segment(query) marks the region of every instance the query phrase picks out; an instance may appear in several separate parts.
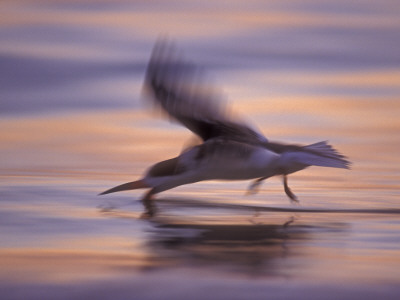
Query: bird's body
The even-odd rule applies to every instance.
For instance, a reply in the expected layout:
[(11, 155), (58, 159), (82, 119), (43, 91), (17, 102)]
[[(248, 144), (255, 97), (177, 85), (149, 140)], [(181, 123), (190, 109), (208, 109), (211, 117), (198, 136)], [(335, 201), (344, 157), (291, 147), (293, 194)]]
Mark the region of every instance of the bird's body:
[[(177, 157), (175, 165), (171, 165), (170, 172), (166, 177), (164, 174), (157, 176), (157, 165), (155, 165), (144, 179), (150, 186), (160, 178), (175, 176), (186, 176), (198, 179), (194, 181), (219, 179), (222, 180), (243, 180), (275, 175), (279, 167), (279, 155), (264, 148), (233, 141), (226, 141), (217, 139), (213, 139), (201, 145), (190, 148)], [(193, 175), (189, 176), (192, 171)]]
[(313, 165), (319, 166), (341, 168), (348, 168), (350, 163), (326, 142), (321, 142), (306, 146), (293, 145), (271, 142), (261, 133), (244, 123), (230, 117), (215, 99), (216, 95), (199, 83), (199, 70), (192, 65), (185, 62), (178, 57), (172, 46), (165, 42), (159, 42), (154, 49), (148, 68), (145, 83), (145, 87), (150, 93), (154, 101), (173, 119), (179, 122), (200, 137), (203, 143), (191, 147), (185, 150), (177, 157), (160, 162), (151, 167), (142, 179), (117, 186), (102, 193), (106, 194), (119, 191), (141, 188), (150, 188), (149, 192), (143, 198), (148, 211), (151, 215), (151, 199), (154, 194), (182, 185), (205, 180), (243, 180), (256, 179), (250, 186), (249, 191), (254, 193), (260, 183), (267, 178), (278, 175), (283, 175), (285, 192), (292, 201), (297, 201), (296, 196), (292, 193), (287, 184), (287, 175)]

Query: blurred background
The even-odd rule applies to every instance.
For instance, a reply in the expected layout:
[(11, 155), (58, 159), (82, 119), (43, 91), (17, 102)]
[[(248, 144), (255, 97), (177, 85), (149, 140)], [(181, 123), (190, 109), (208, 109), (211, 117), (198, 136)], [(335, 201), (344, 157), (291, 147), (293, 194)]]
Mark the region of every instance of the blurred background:
[[(198, 299), (210, 298), (226, 299), (261, 298), (268, 295), (276, 299), (301, 296), (305, 299), (383, 297), (397, 299), (400, 294), (400, 233), (399, 208), (400, 150), (400, 3), (395, 0), (371, 1), (340, 0), (220, 1), (93, 1), (2, 0), (0, 6), (0, 286), (5, 299), (68, 299), (90, 295), (100, 299), (132, 297), (139, 299)], [(283, 191), (280, 177), (266, 181), (258, 195), (244, 196), (248, 182), (206, 182), (177, 188), (159, 195), (160, 215), (152, 221), (141, 220), (140, 191), (97, 197), (104, 189), (139, 178), (151, 164), (177, 155), (192, 136), (187, 130), (154, 114), (142, 98), (142, 86), (146, 66), (154, 43), (161, 34), (175, 41), (187, 58), (204, 68), (233, 111), (255, 125), (271, 140), (309, 144), (327, 139), (353, 162), (352, 171), (311, 168), (289, 177), (290, 185), (301, 201), (301, 207), (348, 210), (343, 213), (301, 213), (292, 209)], [(287, 207), (286, 212), (271, 212), (264, 207)]]

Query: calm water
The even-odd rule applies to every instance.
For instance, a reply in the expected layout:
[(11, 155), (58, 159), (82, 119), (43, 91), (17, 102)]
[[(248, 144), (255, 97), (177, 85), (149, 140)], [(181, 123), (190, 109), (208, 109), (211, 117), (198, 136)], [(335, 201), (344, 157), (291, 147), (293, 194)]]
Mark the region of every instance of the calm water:
[[(0, 291), (1, 299), (68, 299), (79, 298), (116, 299), (289, 299), (398, 299), (400, 295), (400, 117), (400, 6), (398, 1), (236, 1), (205, 4), (201, 1), (1, 1), (0, 6)], [(190, 133), (153, 113), (141, 98), (144, 71), (154, 42), (161, 33), (171, 36), (192, 60), (203, 66), (235, 112), (257, 126), (271, 140), (306, 143), (328, 140), (354, 163), (350, 171), (314, 167), (289, 177), (289, 184), (301, 201), (300, 206), (291, 206), (284, 193), (280, 177), (265, 182), (259, 195), (245, 196), (248, 182), (206, 182), (181, 187), (161, 194), (157, 202), (159, 213), (152, 221), (139, 219), (143, 209), (140, 202), (141, 192), (128, 192), (101, 197), (95, 196), (109, 187), (138, 178), (154, 162), (175, 156), (190, 139)]]

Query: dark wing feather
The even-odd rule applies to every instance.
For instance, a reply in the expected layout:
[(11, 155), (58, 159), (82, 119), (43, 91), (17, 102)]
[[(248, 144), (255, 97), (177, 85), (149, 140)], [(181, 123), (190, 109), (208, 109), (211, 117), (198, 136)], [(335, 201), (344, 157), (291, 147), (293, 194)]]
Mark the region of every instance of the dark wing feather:
[(221, 137), (233, 140), (249, 143), (258, 143), (267, 141), (263, 135), (243, 123), (236, 122), (230, 118), (223, 106), (216, 92), (211, 89), (210, 86), (205, 84), (203, 78), (200, 68), (183, 60), (181, 56), (174, 48), (172, 44), (165, 41), (159, 41), (154, 48), (148, 67), (145, 82), (145, 87), (150, 93), (155, 102), (171, 117), (199, 136), (205, 141), (217, 137)]

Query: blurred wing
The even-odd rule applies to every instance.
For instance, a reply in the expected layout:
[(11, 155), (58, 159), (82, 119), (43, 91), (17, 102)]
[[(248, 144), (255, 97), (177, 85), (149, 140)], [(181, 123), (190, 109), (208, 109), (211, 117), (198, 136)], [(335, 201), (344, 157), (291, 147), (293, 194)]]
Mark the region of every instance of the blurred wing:
[(183, 60), (181, 56), (174, 48), (172, 44), (165, 41), (159, 41), (154, 48), (148, 67), (145, 82), (145, 89), (149, 92), (156, 103), (171, 117), (199, 136), (205, 141), (212, 138), (218, 137), (222, 137), (233, 140), (249, 143), (258, 143), (267, 141), (265, 137), (245, 124), (237, 122), (231, 119), (222, 104), (216, 92), (212, 90), (210, 86), (205, 84), (202, 72), (199, 68)]

